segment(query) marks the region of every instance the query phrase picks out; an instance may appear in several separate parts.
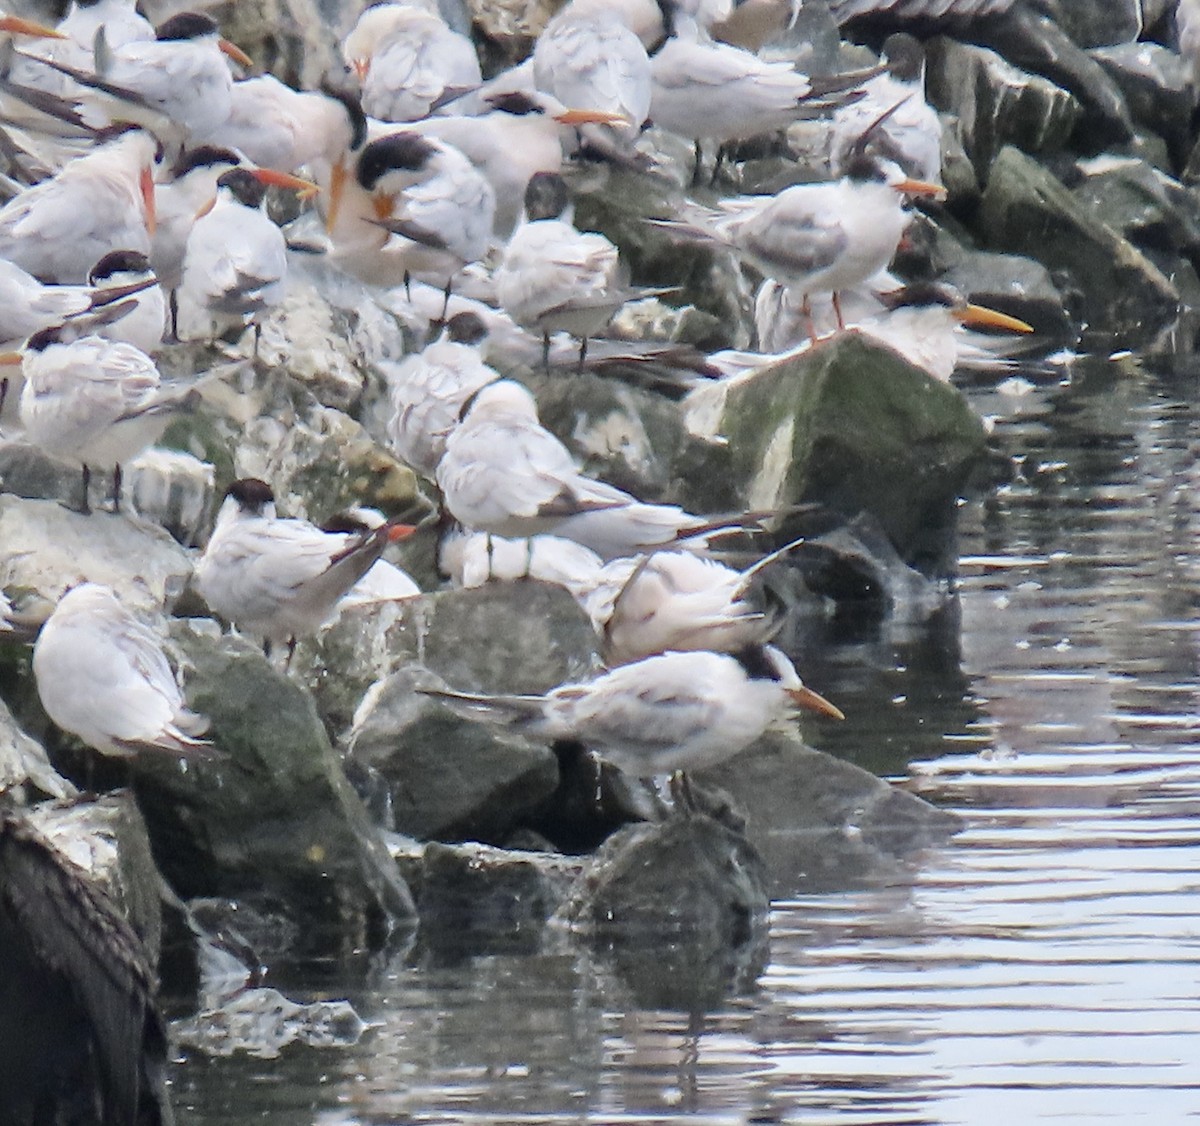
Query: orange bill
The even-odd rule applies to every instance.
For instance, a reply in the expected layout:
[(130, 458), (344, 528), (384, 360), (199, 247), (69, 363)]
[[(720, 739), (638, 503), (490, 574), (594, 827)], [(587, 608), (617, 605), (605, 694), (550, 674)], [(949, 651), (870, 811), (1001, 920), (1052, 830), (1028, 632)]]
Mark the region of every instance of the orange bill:
[(787, 695), (796, 706), (809, 710), (840, 720), (846, 719), (844, 713), (838, 708), (819, 694), (806, 687), (802, 686), (796, 689), (787, 689)]
[(954, 312), (954, 316), (962, 324), (971, 328), (988, 328), (1028, 335), (1036, 330), (1027, 322), (992, 309), (976, 305), (970, 304)]
[(146, 166), (141, 171), (139, 178), (139, 188), (143, 203), (145, 228), (152, 239), (156, 231), (156, 215), (155, 188), (152, 166)]
[(21, 34), (40, 38), (67, 39), (66, 35), (44, 25), (16, 16), (9, 15), (0, 17), (0, 32), (7, 32), (11, 34)]
[(627, 125), (631, 124), (630, 119), (625, 115), (614, 112), (600, 110), (578, 109), (566, 109), (554, 115), (554, 119), (561, 124), (571, 126), (586, 124), (612, 124)]
[(400, 524), (389, 524), (387, 538), (390, 543), (400, 542), (409, 538), (417, 532), (418, 528), (416, 525)]
[(0, 367), (7, 366), (17, 366), (21, 364), (23, 360), (22, 353), (15, 351), (8, 351), (6, 352), (0, 352)]
[(312, 199), (319, 191), (319, 186), (312, 182), (293, 175), (272, 169), (261, 168), (253, 170), (252, 175), (263, 184), (292, 190), (294, 190), (302, 200)]
[(197, 221), (210, 213), (215, 206), (217, 198), (215, 193), (197, 210), (192, 221)]
[(944, 186), (936, 183), (906, 178), (892, 185), (897, 191), (914, 196), (943, 196), (947, 193)]
[(332, 167), (328, 192), (328, 203), (325, 216), (325, 226), (327, 234), (331, 234), (334, 230), (344, 194), (348, 172), (344, 158), (340, 158)]
[(360, 83), (365, 81), (370, 69), (371, 61), (370, 57), (360, 57), (352, 60), (351, 66), (356, 76)]
[(222, 38), (217, 42), (221, 52), (231, 59), (244, 69), (252, 69), (254, 65), (251, 58), (231, 41)]

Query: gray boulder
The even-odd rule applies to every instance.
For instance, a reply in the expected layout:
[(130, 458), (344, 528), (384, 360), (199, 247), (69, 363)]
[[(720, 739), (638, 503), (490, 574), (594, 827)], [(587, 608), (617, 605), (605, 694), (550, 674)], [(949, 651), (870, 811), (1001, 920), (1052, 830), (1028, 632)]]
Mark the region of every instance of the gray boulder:
[(5, 703), (0, 699), (0, 806), (11, 804), (24, 805), (37, 797), (68, 798), (78, 793), (73, 784), (57, 772), (51, 764), (42, 746), (19, 727)]
[(1126, 239), (1115, 233), (1069, 192), (1056, 177), (1012, 146), (1004, 148), (995, 162), (982, 204), (977, 227), (990, 248), (1034, 257), (1052, 272), (1063, 271), (1082, 294), (1082, 311), (1092, 333), (1128, 346), (1150, 339), (1178, 314), (1179, 293), (1154, 263)]
[(1195, 97), (1191, 85), (1189, 67), (1175, 51), (1156, 43), (1136, 42), (1131, 39), (1093, 51), (1091, 55), (1119, 87), (1126, 100), (1135, 123), (1165, 138), (1175, 152), (1183, 153), (1191, 135), (1191, 118)]

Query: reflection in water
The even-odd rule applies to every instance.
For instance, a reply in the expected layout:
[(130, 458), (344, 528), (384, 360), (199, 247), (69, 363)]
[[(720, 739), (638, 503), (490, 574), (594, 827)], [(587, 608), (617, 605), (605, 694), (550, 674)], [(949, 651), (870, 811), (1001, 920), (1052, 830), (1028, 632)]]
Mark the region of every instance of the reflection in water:
[(687, 1003), (689, 971), (674, 954), (661, 963), (675, 990), (653, 995), (654, 962), (589, 953), (558, 937), (550, 950), (388, 965), (351, 997), (375, 1026), (353, 1050), (287, 1053), (280, 1062), (192, 1059), (175, 1074), (180, 1121), (188, 1124), (633, 1121), (863, 1123), (1178, 1122), (1200, 1111), (1194, 1060), (1200, 1052), (1200, 825), (1198, 545), (1195, 379), (1178, 377), (1179, 385), (1099, 364), (1019, 398), (983, 388), (971, 392), (978, 409), (996, 418), (994, 482), (963, 511), (960, 623), (949, 615), (929, 631), (867, 631), (804, 655), (804, 676), (844, 706), (849, 721), (807, 731), (816, 745), (853, 759), (966, 816), (968, 829), (946, 846), (820, 894), (796, 881), (779, 894), (757, 986), (714, 1005), (703, 989)]

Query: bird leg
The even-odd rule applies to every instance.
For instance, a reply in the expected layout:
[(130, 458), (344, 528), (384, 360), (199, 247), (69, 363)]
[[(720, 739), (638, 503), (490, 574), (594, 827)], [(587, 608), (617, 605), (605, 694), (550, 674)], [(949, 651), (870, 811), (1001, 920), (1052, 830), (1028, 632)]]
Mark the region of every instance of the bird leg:
[(845, 331), (845, 324), (842, 312), (839, 293), (835, 290), (832, 294), (832, 300), (833, 308), (835, 312), (838, 329), (841, 331)]
[(169, 334), (165, 342), (168, 343), (179, 343), (180, 339), (178, 333), (178, 297), (177, 290), (174, 288), (168, 291), (168, 305), (170, 325)]
[(542, 365), (545, 372), (549, 374), (550, 366), (549, 358), (550, 354), (550, 335), (548, 330), (544, 330), (542, 341)]
[(91, 512), (90, 500), (89, 496), (91, 475), (90, 467), (85, 463), (82, 468), (82, 504), (80, 510), (81, 514), (90, 516)]
[(692, 182), (693, 187), (699, 187), (702, 181), (702, 147), (700, 139), (696, 138), (694, 141), (694, 150), (695, 158)]
[(119, 463), (114, 465), (112, 480), (112, 512), (117, 515), (120, 510), (120, 500), (121, 488), (123, 480), (123, 470)]
[(723, 163), (728, 159), (731, 149), (729, 144), (725, 143), (718, 147), (710, 180), (710, 187), (717, 183)]
[(584, 364), (586, 359), (588, 339), (586, 336), (581, 339), (578, 355), (577, 373), (582, 373), (584, 369)]
[(411, 305), (411, 273), (406, 269), (403, 278), (403, 285), (407, 302), (408, 301)]
[(287, 653), (284, 664), (284, 671), (288, 673), (292, 661), (297, 644), (297, 639), (294, 635), (288, 638), (287, 649)]
[(677, 770), (671, 774), (669, 781), (669, 788), (674, 803), (684, 817), (690, 817), (700, 810), (687, 772), (683, 770)]
[(809, 296), (806, 292), (803, 297), (801, 308), (801, 312), (811, 344), (816, 344), (818, 340), (815, 324), (813, 319), (811, 305)]

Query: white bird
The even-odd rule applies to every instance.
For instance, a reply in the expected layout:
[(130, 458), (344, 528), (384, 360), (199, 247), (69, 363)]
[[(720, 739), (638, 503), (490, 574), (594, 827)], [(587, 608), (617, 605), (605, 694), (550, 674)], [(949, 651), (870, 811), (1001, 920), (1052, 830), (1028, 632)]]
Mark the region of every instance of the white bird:
[(399, 363), (382, 362), (378, 365), (386, 378), (392, 411), (387, 423), (387, 433), (392, 449), (411, 467), (432, 480), (444, 452), (446, 438), (458, 424), (466, 402), (481, 388), (501, 378), (501, 374), (484, 361), (480, 348), (487, 335), (486, 326), (474, 313), (464, 312), (450, 318), (441, 336), (419, 353), (407, 357)]
[(535, 91), (511, 91), (488, 95), (482, 100), (485, 111), (478, 116), (438, 115), (410, 124), (409, 129), (422, 135), (436, 137), (460, 150), (489, 181), (496, 199), (494, 235), (508, 239), (520, 218), (526, 185), (539, 172), (560, 172), (564, 160), (562, 128), (622, 121), (613, 113), (577, 108), (566, 108), (550, 95)]
[[(85, 115), (93, 125), (129, 118), (139, 104), (165, 117), (182, 132), (185, 142), (207, 137), (228, 118), (231, 112), (233, 77), (226, 59), (248, 68), (253, 62), (231, 42), (220, 37), (218, 23), (204, 13), (182, 12), (159, 24), (154, 41), (130, 41), (116, 48), (99, 42), (94, 65), (102, 85), (123, 92), (115, 96), (106, 89), (89, 90)], [(127, 100), (124, 93), (135, 96)]]
[(187, 399), (191, 388), (163, 386), (154, 360), (131, 344), (110, 341), (96, 335), (79, 335), (87, 326), (72, 324), (43, 330), (30, 338), (24, 352), (20, 415), (27, 441), (54, 457), (76, 463), (82, 467), (83, 495), (82, 512), (90, 511), (89, 488), (92, 469), (113, 470), (113, 512), (119, 508), (122, 464), (155, 442)]
[(91, 291), (85, 286), (44, 285), (20, 267), (5, 259), (0, 258), (0, 348), (6, 351), (16, 347), (40, 329), (60, 324), (70, 316), (83, 312), (91, 307)]
[(298, 636), (315, 633), (332, 615), (340, 599), (367, 573), (389, 543), (408, 537), (415, 528), (390, 522), (369, 531), (326, 532), (304, 520), (277, 518), (272, 490), (258, 479), (242, 479), (229, 486), (210, 539), (195, 569), (196, 588), (213, 611), (239, 628), (262, 637), (268, 652), (273, 642), (287, 643), (289, 660)]
[(267, 216), (263, 207), (268, 183), (285, 181), (304, 185), (302, 192), (314, 186), (267, 170), (233, 168), (217, 178), (215, 198), (198, 215), (187, 239), (178, 298), (180, 318), (187, 332), (207, 336), (252, 322), (257, 334), (261, 317), (283, 301), (287, 268), (287, 246), (282, 232)]
[(602, 638), (607, 664), (624, 664), (661, 652), (704, 650), (734, 653), (769, 640), (780, 626), (779, 614), (754, 595), (753, 586), (764, 570), (798, 545), (792, 542), (740, 572), (716, 560), (681, 551), (659, 551), (638, 559), (615, 560), (608, 564), (584, 604)]
[(581, 232), (574, 228), (566, 183), (558, 173), (539, 172), (531, 178), (525, 192), (524, 218), (510, 239), (495, 275), (496, 295), (501, 306), (521, 325), (539, 333), (544, 341), (543, 363), (548, 363), (550, 333), (565, 330), (581, 340), (580, 363), (585, 359), (588, 338), (603, 329), (628, 297), (627, 277), (622, 271), (617, 247), (602, 234)]
[[(339, 609), (408, 599), (421, 594), (420, 586), (405, 571), (380, 557), (337, 603)], [(324, 532), (366, 534), (386, 525), (386, 520), (377, 510), (356, 506), (323, 522), (320, 529)]]
[(888, 71), (870, 79), (862, 85), (863, 98), (839, 107), (834, 113), (830, 130), (830, 166), (835, 176), (842, 176), (856, 155), (863, 151), (893, 162), (907, 175), (919, 181), (934, 182), (941, 177), (941, 125), (937, 113), (925, 100), (924, 85), (925, 58), (923, 46), (907, 33), (895, 33), (884, 41), (882, 52)]
[(362, 106), (371, 117), (390, 122), (410, 122), (424, 118), (445, 101), (482, 84), (482, 74), (472, 40), (450, 28), (436, 12), (406, 3), (385, 3), (367, 7), (341, 45), (345, 64), (353, 68), (362, 84)]
[(650, 60), (639, 36), (625, 24), (617, 11), (600, 10), (588, 15), (574, 13), (569, 6), (553, 18), (539, 36), (533, 52), (533, 80), (537, 89), (556, 98), (564, 106), (601, 110), (613, 114), (621, 123), (582, 126), (579, 133), (584, 144), (606, 155), (627, 155), (649, 115), (652, 90)]
[(453, 145), (409, 131), (398, 131), (372, 141), (363, 148), (355, 160), (354, 173), (336, 207), (331, 197), (325, 224), (333, 242), (332, 259), (355, 276), (371, 284), (398, 285), (411, 275), (449, 291), (453, 280), (462, 267), (483, 257), (491, 243), (496, 197), (486, 178)]
[(107, 253), (89, 272), (88, 282), (92, 289), (91, 306), (108, 305), (128, 299), (133, 306), (116, 320), (96, 326), (96, 334), (112, 341), (123, 341), (150, 355), (158, 351), (162, 344), (166, 321), (166, 299), (146, 255), (136, 251), (120, 250)]
[(506, 726), (542, 741), (578, 741), (633, 776), (646, 777), (713, 766), (735, 755), (770, 729), (784, 726), (801, 707), (834, 718), (844, 718), (838, 708), (805, 686), (785, 654), (770, 646), (753, 648), (734, 655), (704, 651), (664, 653), (615, 668), (591, 681), (561, 685), (543, 696), (491, 696), (424, 689), (417, 689), (474, 718)]
[(910, 217), (904, 206), (904, 195), (937, 195), (941, 186), (903, 178), (869, 156), (861, 155), (851, 162), (846, 175), (838, 181), (790, 186), (774, 196), (740, 197), (721, 201), (719, 212), (693, 206), (684, 210), (680, 219), (647, 221), (687, 237), (725, 247), (767, 277), (777, 279), (809, 299), (813, 294), (832, 293), (839, 328), (844, 326), (839, 294), (883, 270), (893, 257)]
[(563, 587), (586, 609), (585, 601), (602, 581), (605, 563), (596, 553), (576, 542), (552, 535), (539, 535), (524, 539), (509, 539), (484, 533), (452, 528), (439, 542), (438, 567), (455, 585), (470, 589), (482, 586), (491, 581), (508, 582), (531, 579)]
[(159, 636), (131, 613), (108, 587), (86, 582), (67, 591), (41, 629), (33, 650), (32, 665), (39, 697), (48, 716), (57, 725), (104, 755), (127, 757), (147, 749), (182, 755), (204, 752), (211, 744), (199, 738), (208, 728), (208, 719), (186, 708), (182, 693), (165, 655)]
[(737, 521), (711, 520), (695, 516), (676, 506), (647, 504), (614, 487), (582, 475), (563, 443), (539, 424), (535, 399), (522, 385), (504, 379), (480, 389), (459, 427), (449, 437), (435, 476), (448, 510), (465, 527), (507, 537), (527, 537), (548, 531), (583, 544), (607, 560), (640, 552), (680, 540), (701, 548), (707, 535), (741, 526)]
[(153, 171), (156, 151), (156, 140), (142, 129), (132, 129), (69, 164), (53, 178), (30, 187), (0, 208), (0, 255), (43, 281), (82, 284), (89, 269), (109, 251), (126, 249), (148, 254), (155, 223)]

